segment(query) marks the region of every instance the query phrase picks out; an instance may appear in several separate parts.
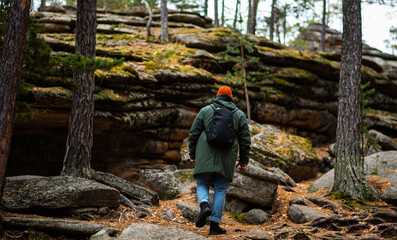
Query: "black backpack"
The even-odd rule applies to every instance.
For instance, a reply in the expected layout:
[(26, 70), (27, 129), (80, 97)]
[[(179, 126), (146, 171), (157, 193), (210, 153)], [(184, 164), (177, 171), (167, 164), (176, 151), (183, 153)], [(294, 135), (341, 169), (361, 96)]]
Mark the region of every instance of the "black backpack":
[(231, 149), (234, 143), (236, 136), (234, 129), (233, 117), (233, 113), (239, 109), (237, 107), (231, 111), (226, 108), (216, 108), (212, 103), (211, 106), (214, 110), (214, 113), (208, 130), (205, 130), (206, 135), (208, 144), (214, 147), (222, 149)]

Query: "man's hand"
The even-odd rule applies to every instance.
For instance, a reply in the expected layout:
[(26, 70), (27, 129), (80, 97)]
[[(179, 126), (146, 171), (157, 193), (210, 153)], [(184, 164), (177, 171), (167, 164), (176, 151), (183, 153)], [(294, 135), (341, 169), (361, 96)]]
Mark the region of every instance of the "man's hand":
[(195, 159), (190, 159), (191, 164), (192, 163), (195, 163)]
[(247, 167), (247, 165), (242, 163), (237, 163), (236, 168), (237, 168), (237, 172), (239, 172), (240, 173), (245, 171)]

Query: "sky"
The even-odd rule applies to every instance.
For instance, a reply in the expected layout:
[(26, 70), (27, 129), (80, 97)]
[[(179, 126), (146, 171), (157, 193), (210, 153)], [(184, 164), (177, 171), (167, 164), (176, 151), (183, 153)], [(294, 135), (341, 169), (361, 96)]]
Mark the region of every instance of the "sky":
[[(389, 30), (393, 23), (396, 28), (397, 26), (397, 5), (393, 8), (386, 6), (362, 4), (362, 27), (363, 41), (370, 46), (378, 49), (389, 54), (393, 54), (392, 50), (388, 47), (384, 41), (391, 38)], [(262, 23), (264, 18), (270, 16), (271, 0), (260, 0), (259, 2), (257, 18), (259, 31), (255, 34), (265, 36), (264, 30), (260, 31), (266, 26)], [(235, 9), (236, 0), (225, 0), (225, 11), (226, 19), (230, 19), (227, 23), (231, 24)], [(329, 20), (329, 27), (337, 30), (341, 32), (343, 27), (342, 22), (342, 15), (338, 16), (331, 16)], [(208, 0), (208, 16), (214, 19), (214, 0)], [(248, 12), (248, 0), (241, 0), (242, 4), (241, 13), (245, 17)], [(298, 21), (295, 17), (288, 17), (287, 20), (290, 25), (292, 25)], [(322, 1), (319, 1), (316, 5), (316, 13), (321, 13)], [(327, 0), (328, 3), (342, 5), (342, 0)], [(221, 4), (222, 0), (218, 0), (219, 14), (219, 18), (221, 13)], [(40, 0), (34, 0), (35, 9), (40, 4)], [(281, 3), (290, 2), (293, 0), (278, 0)], [(294, 36), (288, 36), (287, 41), (293, 40)], [(174, 8), (173, 4), (168, 4), (170, 9)], [(397, 55), (396, 50), (393, 55)]]

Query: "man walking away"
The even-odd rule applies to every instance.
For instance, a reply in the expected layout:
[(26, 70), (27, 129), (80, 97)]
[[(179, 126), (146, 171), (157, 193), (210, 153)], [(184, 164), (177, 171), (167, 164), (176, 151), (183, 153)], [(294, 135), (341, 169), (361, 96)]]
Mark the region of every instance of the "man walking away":
[[(203, 227), (206, 222), (206, 218), (210, 215), (210, 235), (226, 234), (227, 231), (219, 226), (222, 217), (227, 189), (229, 184), (232, 180), (236, 165), (240, 172), (246, 169), (249, 159), (249, 154), (251, 141), (247, 118), (245, 114), (237, 108), (233, 100), (232, 90), (227, 86), (223, 86), (218, 90), (217, 97), (212, 104), (205, 107), (200, 110), (193, 123), (189, 133), (189, 151), (191, 162), (195, 163), (195, 166), (193, 175), (196, 179), (197, 185), (197, 195), (201, 210), (196, 221), (196, 227)], [(214, 185), (214, 196), (212, 206), (212, 210), (209, 204), (209, 186)], [(236, 164), (238, 148), (240, 150), (239, 155), (239, 163)]]

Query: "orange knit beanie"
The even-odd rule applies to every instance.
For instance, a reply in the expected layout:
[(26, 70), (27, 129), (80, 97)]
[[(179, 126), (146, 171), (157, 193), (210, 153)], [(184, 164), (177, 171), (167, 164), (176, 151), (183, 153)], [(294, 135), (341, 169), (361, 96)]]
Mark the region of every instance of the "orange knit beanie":
[(223, 87), (220, 87), (216, 96), (218, 96), (224, 94), (225, 94), (231, 97), (232, 99), (233, 97), (232, 92), (230, 88), (226, 86), (221, 86)]

